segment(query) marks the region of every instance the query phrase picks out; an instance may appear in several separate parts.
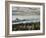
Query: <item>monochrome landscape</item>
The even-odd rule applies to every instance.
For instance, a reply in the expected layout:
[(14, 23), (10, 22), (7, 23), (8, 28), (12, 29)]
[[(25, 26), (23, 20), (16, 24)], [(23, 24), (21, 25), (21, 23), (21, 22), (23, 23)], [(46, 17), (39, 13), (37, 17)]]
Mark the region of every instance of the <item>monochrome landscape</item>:
[(32, 30), (40, 30), (40, 8), (38, 7), (17, 7), (13, 6), (12, 9), (12, 31), (19, 31)]

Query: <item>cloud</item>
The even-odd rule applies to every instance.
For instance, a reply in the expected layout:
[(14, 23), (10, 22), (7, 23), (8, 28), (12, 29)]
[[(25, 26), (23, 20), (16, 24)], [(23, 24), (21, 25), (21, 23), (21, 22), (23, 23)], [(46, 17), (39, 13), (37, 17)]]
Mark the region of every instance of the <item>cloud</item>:
[(28, 7), (13, 7), (12, 10), (12, 14), (15, 15), (25, 16), (36, 15), (40, 15), (40, 8), (32, 7), (34, 8)]

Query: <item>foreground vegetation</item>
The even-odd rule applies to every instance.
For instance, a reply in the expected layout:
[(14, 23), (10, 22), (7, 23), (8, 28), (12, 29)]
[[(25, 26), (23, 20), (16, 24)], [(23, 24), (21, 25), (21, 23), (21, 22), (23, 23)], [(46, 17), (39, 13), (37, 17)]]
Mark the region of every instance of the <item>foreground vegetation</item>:
[(35, 22), (37, 23), (30, 23), (22, 24), (24, 23), (20, 24), (13, 24), (12, 27), (12, 31), (20, 31), (31, 30), (40, 30), (40, 22)]

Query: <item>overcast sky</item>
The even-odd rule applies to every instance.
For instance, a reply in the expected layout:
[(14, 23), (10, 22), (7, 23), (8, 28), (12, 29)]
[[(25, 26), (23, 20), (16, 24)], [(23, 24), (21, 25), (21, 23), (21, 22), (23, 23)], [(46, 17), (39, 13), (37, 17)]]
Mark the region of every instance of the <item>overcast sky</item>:
[(40, 8), (38, 8), (32, 7), (34, 8), (28, 7), (12, 7), (12, 20), (15, 20), (16, 18), (23, 19), (40, 19)]
[(13, 15), (24, 16), (36, 15), (40, 15), (40, 8), (32, 7), (34, 8), (28, 7), (12, 7), (12, 13)]

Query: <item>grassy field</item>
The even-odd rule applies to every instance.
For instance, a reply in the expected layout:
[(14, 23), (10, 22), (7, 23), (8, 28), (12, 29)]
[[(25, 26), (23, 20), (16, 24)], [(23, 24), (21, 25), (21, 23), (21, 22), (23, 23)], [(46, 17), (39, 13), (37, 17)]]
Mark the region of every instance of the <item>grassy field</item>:
[(37, 23), (32, 23), (20, 24), (13, 24), (12, 27), (12, 31), (20, 31), (31, 30), (40, 30), (40, 22), (35, 22)]

